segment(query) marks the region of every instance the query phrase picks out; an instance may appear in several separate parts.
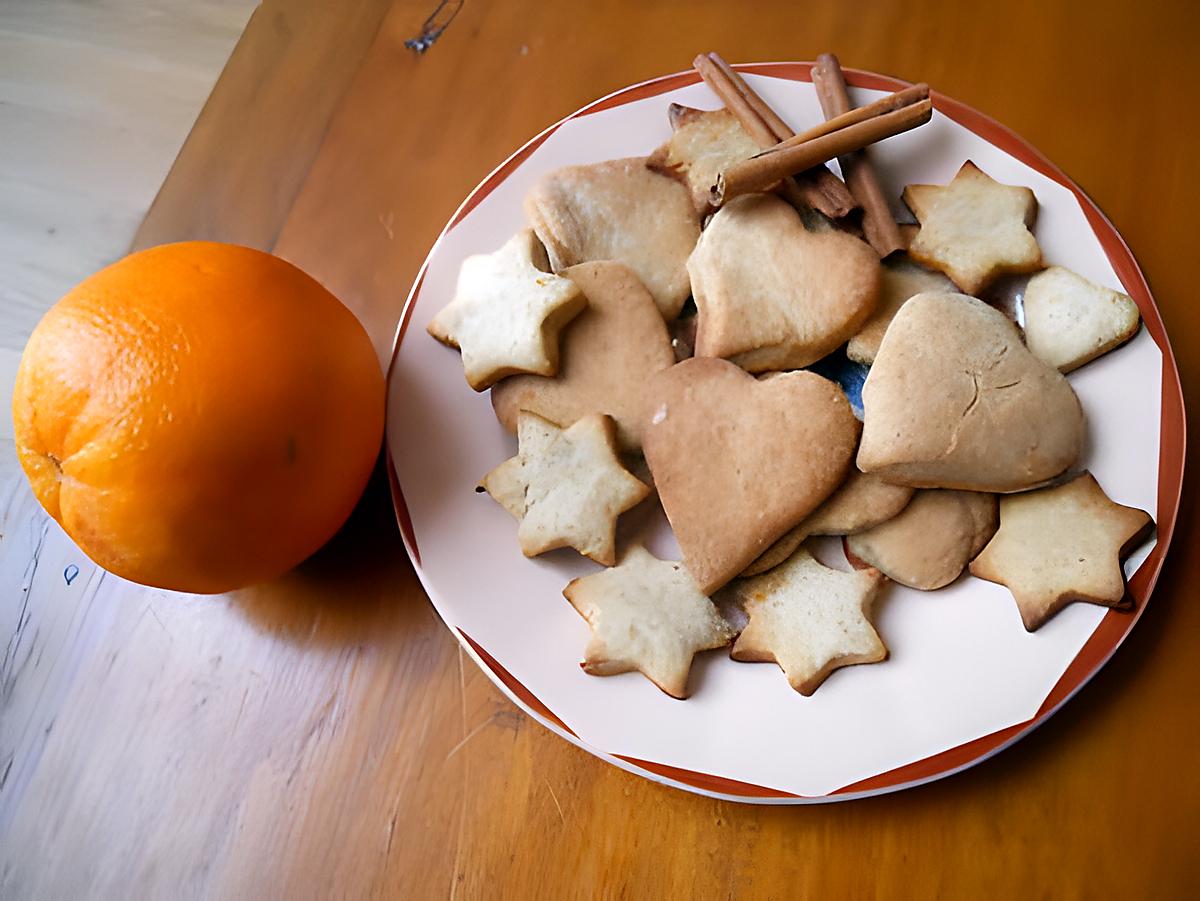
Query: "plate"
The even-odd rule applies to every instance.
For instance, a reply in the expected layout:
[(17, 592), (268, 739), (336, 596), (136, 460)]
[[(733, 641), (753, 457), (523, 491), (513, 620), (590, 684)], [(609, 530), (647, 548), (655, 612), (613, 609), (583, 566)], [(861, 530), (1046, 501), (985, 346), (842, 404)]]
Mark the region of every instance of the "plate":
[[(965, 577), (941, 591), (922, 593), (891, 584), (878, 610), (877, 628), (892, 653), (884, 664), (841, 668), (810, 698), (792, 691), (776, 666), (736, 663), (719, 651), (698, 656), (692, 675), (693, 697), (683, 702), (671, 699), (637, 673), (605, 678), (588, 677), (577, 666), (590, 630), (560, 593), (567, 582), (598, 567), (569, 550), (525, 560), (516, 542), (516, 523), (501, 507), (473, 490), (481, 476), (516, 451), (516, 441), (497, 424), (488, 397), (466, 387), (458, 354), (423, 334), (430, 319), (451, 298), (459, 265), (467, 255), (493, 251), (524, 224), (520, 200), (540, 175), (562, 166), (646, 154), (668, 137), (667, 103), (716, 109), (716, 97), (689, 70), (632, 86), (594, 102), (540, 133), (483, 180), (452, 217), (420, 270), (398, 325), (389, 380), (387, 447), (394, 503), (407, 550), (429, 598), (452, 633), (508, 697), (550, 730), (610, 763), (660, 782), (714, 797), (765, 803), (801, 803), (856, 798), (908, 787), (951, 774), (989, 757), (1045, 721), (1105, 663), (1140, 618), (1159, 573), (1175, 523), (1184, 459), (1184, 414), (1179, 377), (1162, 322), (1142, 273), (1114, 226), (1065, 174), (1012, 132), (970, 107), (934, 92), (934, 118), (927, 126), (885, 141), (875, 153), (888, 196), (897, 199), (904, 183), (946, 183), (967, 158), (1002, 182), (1031, 186), (1041, 204), (1036, 232), (1047, 259), (1134, 297), (1145, 325), (1129, 344), (1070, 374), (1088, 417), (1090, 431), (1083, 461), (1115, 501), (1149, 510), (1158, 524), (1157, 536), (1125, 561), (1134, 612), (1120, 612), (1074, 603), (1034, 634), (1025, 633), (1010, 595), (1002, 586)], [(803, 126), (823, 118), (810, 81), (810, 62), (739, 65), (754, 88), (790, 122)], [(895, 78), (847, 69), (855, 100), (862, 104), (906, 85)], [(647, 545), (660, 558), (679, 553), (662, 514)]]

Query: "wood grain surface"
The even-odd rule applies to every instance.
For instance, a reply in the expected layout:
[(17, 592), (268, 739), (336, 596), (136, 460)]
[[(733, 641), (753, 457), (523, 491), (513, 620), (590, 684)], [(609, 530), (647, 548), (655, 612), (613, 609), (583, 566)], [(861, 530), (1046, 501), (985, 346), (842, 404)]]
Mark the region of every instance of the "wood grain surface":
[[(0, 898), (183, 898), (1170, 897), (1186, 895), (1200, 876), (1194, 831), (1200, 815), (1200, 668), (1196, 667), (1200, 570), (1193, 499), (1187, 489), (1172, 552), (1150, 609), (1111, 663), (1047, 725), (989, 762), (935, 784), (869, 800), (805, 808), (756, 808), (691, 796), (623, 773), (556, 738), (513, 708), (460, 651), (425, 599), (398, 541), (383, 479), (376, 479), (348, 528), (310, 562), (277, 583), (218, 598), (183, 597), (130, 585), (88, 569), (61, 590), (69, 548), (21, 488), (6, 499), (0, 566), (19, 569), (0, 602), (6, 648), (0, 678)], [(1188, 399), (1200, 396), (1200, 340), (1192, 214), (1200, 205), (1194, 159), (1200, 128), (1189, 110), (1199, 29), (1191, 3), (970, 3), (755, 4), (699, 2), (468, 2), (438, 43), (422, 57), (403, 49), (435, 4), (361, 0), (335, 16), (318, 3), (267, 0), (255, 15), (137, 239), (140, 245), (204, 235), (271, 247), (323, 280), (359, 314), (385, 359), (403, 298), (428, 247), (466, 192), (526, 138), (587, 101), (627, 84), (686, 67), (696, 51), (717, 49), (732, 61), (808, 59), (830, 49), (847, 65), (925, 81), (1014, 127), (1074, 177), (1117, 224), (1145, 269), (1173, 339)]]

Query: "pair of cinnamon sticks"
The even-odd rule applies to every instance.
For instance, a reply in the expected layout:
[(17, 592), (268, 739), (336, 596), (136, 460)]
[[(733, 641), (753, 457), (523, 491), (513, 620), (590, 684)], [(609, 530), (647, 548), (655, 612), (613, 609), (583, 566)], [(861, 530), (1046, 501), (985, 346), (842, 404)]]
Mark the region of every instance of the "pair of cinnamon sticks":
[[(773, 111), (725, 60), (715, 53), (698, 55), (693, 63), (695, 69), (708, 86), (718, 95), (724, 105), (738, 120), (742, 127), (762, 150), (767, 151), (795, 136), (795, 132)], [(859, 206), (843, 182), (822, 165), (805, 171), (795, 171), (795, 178), (785, 178), (780, 189), (789, 202), (810, 206), (832, 219), (842, 219)], [(781, 180), (777, 177), (770, 185)]]
[[(764, 152), (722, 171), (711, 195), (716, 208), (738, 195), (768, 190), (778, 184), (789, 201), (805, 203), (834, 220), (843, 218), (856, 208), (863, 208), (863, 235), (882, 258), (906, 245), (864, 149), (870, 144), (922, 125), (931, 118), (932, 108), (927, 84), (915, 85), (857, 109), (851, 107), (844, 77), (837, 59), (828, 53), (821, 56), (811, 75), (827, 122), (796, 135), (721, 57), (712, 53), (697, 57), (693, 66)], [(838, 157), (847, 182), (843, 184), (822, 164)]]

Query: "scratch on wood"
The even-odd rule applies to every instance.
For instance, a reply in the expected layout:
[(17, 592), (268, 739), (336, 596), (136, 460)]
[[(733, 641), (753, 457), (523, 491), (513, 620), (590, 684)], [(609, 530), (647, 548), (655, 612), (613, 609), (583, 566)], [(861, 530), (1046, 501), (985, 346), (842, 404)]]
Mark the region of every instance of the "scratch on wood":
[(394, 240), (394, 232), (395, 212), (390, 210), (385, 214), (380, 213), (378, 217), (379, 221), (385, 232), (390, 240)]
[(240, 704), (233, 725), (233, 729), (236, 729), (239, 724), (244, 711), (249, 691), (249, 688), (244, 689)]
[(448, 761), (463, 747), (472, 739), (488, 726), (493, 724), (496, 720), (501, 719), (509, 712), (502, 710), (493, 713), (485, 720), (474, 728), (459, 741), (449, 752), (444, 760)]
[(562, 807), (548, 779), (544, 778), (544, 781), (552, 799), (561, 822), (565, 827), (565, 818)]
[(389, 859), (393, 843), (394, 831), (399, 812), (398, 809), (393, 811), (392, 815), (389, 821), (387, 837), (387, 843), (385, 853), (385, 861)]
[(458, 661), (460, 697), (462, 732), (464, 736), (467, 731), (467, 718), (465, 680), (464, 653), (461, 644), (457, 649), (458, 653), (457, 657)]
[(167, 634), (168, 638), (173, 641), (171, 634), (159, 616), (149, 603), (146, 608), (146, 609), (155, 620), (164, 633)]
[[(469, 786), (470, 786), (469, 759), (465, 757), (460, 766), (461, 780), (459, 803), (459, 821), (453, 858), (453, 863), (449, 896), (452, 901), (456, 898), (459, 887), (465, 875), (461, 869)], [(461, 705), (462, 732), (467, 733), (467, 722), (464, 653), (461, 644), (457, 648)]]
[(6, 645), (3, 661), (0, 665), (0, 686), (3, 686), (3, 694), (6, 698), (17, 678), (12, 669), (21, 644), (25, 628), (30, 619), (30, 595), (43, 549), (49, 532), (49, 518), (40, 521), (35, 519), (30, 525), (34, 529), (41, 527), (22, 581), (22, 601), (15, 628)]
[(290, 788), (297, 776), (304, 763), (304, 757), (300, 756), (293, 765), (285, 782), (285, 788)]

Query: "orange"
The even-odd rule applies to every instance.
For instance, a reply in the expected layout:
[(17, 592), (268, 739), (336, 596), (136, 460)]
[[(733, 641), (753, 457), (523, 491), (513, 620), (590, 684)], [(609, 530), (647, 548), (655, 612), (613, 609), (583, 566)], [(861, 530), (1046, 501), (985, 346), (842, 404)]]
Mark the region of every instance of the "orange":
[(20, 461), (39, 501), (90, 558), (115, 574), (147, 585), (194, 592), (218, 592), (269, 579), (300, 563), (338, 530), (354, 507), (378, 458), (384, 419), (384, 380), (371, 342), (354, 315), (316, 281), (284, 260), (245, 247), (198, 241), (160, 246), (133, 254), (91, 276), (63, 297), (38, 324), (22, 356), (14, 392), (15, 437)]

